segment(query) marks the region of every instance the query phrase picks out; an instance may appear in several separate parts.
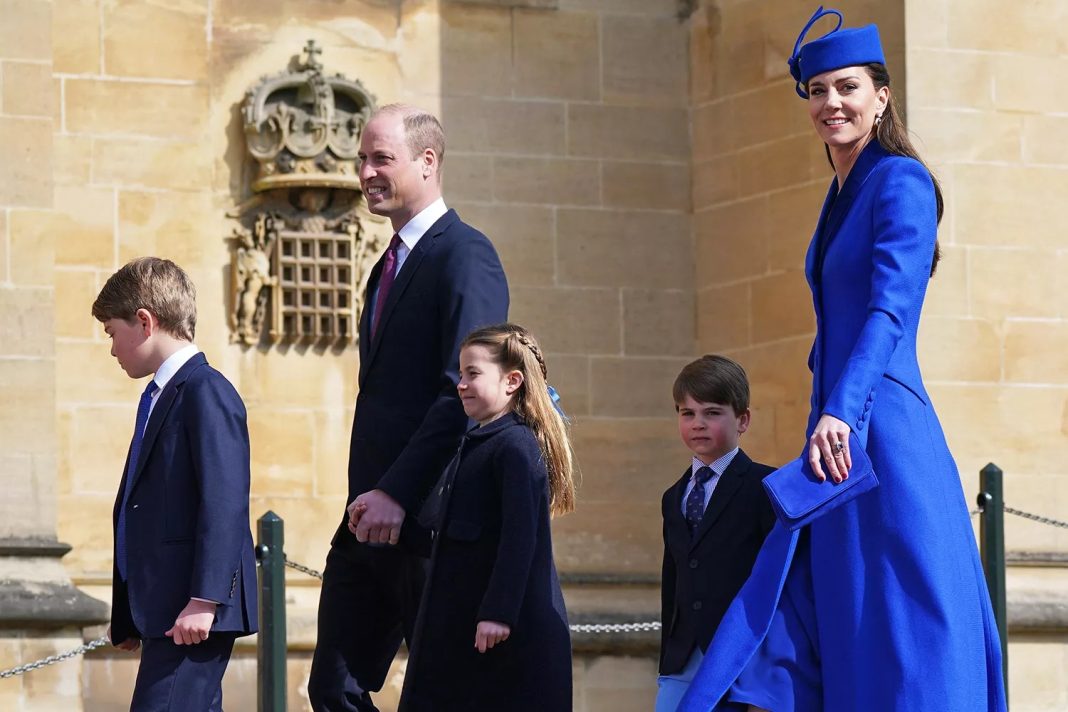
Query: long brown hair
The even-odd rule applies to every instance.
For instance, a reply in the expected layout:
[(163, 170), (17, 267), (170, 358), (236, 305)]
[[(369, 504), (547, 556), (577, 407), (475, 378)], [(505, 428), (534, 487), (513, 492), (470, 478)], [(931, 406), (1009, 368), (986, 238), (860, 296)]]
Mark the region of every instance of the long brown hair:
[(535, 435), (548, 473), (550, 512), (554, 515), (570, 513), (575, 507), (575, 482), (577, 470), (567, 422), (557, 411), (548, 392), (547, 369), (540, 347), (532, 335), (523, 327), (515, 324), (506, 323), (478, 329), (469, 334), (462, 343), (461, 348), (478, 345), (486, 347), (495, 363), (505, 372), (518, 371), (523, 374), (523, 383), (515, 393), (512, 408)]
[[(880, 119), (876, 124), (874, 129), (876, 137), (882, 147), (891, 154), (911, 158), (921, 163), (930, 175), (934, 188), (936, 203), (937, 223), (940, 224), (944, 211), (944, 200), (939, 182), (927, 164), (921, 157), (911, 141), (894, 93), (890, 91), (888, 103)], [(877, 91), (883, 87), (890, 88), (890, 75), (885, 65), (880, 63), (869, 63), (864, 66)], [(942, 255), (939, 242), (936, 236), (930, 276), (934, 275)], [(828, 159), (830, 162), (830, 148), (826, 147)]]

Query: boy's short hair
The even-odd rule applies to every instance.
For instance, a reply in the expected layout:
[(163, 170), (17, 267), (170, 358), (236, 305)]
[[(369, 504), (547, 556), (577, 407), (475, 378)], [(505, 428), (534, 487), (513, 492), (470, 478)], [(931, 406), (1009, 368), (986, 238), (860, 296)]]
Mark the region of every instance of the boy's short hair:
[(101, 323), (117, 318), (131, 323), (139, 309), (145, 309), (154, 315), (163, 329), (174, 337), (190, 341), (194, 338), (196, 322), (196, 294), (195, 287), (186, 272), (172, 261), (155, 257), (141, 257), (130, 261), (109, 278), (92, 305), (92, 315)]
[(673, 384), (673, 395), (677, 408), (688, 395), (699, 402), (710, 403), (729, 404), (737, 416), (748, 410), (750, 401), (750, 389), (746, 372), (739, 364), (728, 358), (717, 355), (705, 355), (684, 366)]

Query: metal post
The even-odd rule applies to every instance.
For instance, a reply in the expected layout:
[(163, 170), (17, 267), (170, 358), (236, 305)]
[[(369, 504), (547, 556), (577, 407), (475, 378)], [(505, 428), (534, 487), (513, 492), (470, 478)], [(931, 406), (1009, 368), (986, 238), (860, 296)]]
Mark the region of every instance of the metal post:
[(1008, 680), (1008, 641), (1004, 518), (1003, 471), (991, 462), (980, 471), (980, 491), (977, 501), (980, 511), (980, 550), (1001, 645), (1003, 674), (1007, 696)]
[(259, 613), (257, 689), (257, 712), (285, 712), (287, 703), (286, 660), (286, 617), (285, 604), (284, 523), (273, 511), (268, 511), (258, 519), (258, 543), (256, 553), (259, 563), (259, 588), (258, 593)]

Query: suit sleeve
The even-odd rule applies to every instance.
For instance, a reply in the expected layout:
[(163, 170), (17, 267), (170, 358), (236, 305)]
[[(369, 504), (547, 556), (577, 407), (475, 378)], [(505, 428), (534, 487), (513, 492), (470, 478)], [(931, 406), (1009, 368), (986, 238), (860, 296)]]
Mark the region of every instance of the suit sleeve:
[(461, 342), (474, 328), (507, 321), (509, 295), (505, 275), (496, 251), (484, 236), (476, 235), (475, 239), (460, 240), (447, 259), (438, 292), (441, 373), (439, 393), (409, 443), (379, 481), (378, 487), (400, 503), (407, 513), (414, 513), (449, 459), (468, 422), (456, 390), (459, 379), (458, 355)]
[(667, 541), (668, 537), (667, 524), (668, 509), (671, 505), (671, 488), (664, 495), (662, 500), (663, 540), (663, 554), (661, 584), (661, 631), (660, 664), (662, 670), (664, 653), (671, 630), (675, 607), (676, 566)]
[(858, 430), (864, 428), (875, 390), (908, 324), (909, 315), (918, 314), (930, 273), (937, 230), (936, 205), (932, 181), (928, 172), (921, 164), (910, 159), (891, 159), (874, 205), (873, 228), (874, 238), (872, 284), (865, 323), (841, 374), (823, 410)]
[(495, 454), (494, 475), (499, 492), (502, 523), (500, 537), (492, 572), (478, 612), (478, 621), (497, 621), (515, 628), (523, 601), (536, 549), (542, 509), (548, 507), (547, 475), (536, 443), (531, 442), (529, 447), (508, 443)]
[(187, 383), (186, 399), (189, 410), (187, 425), (195, 479), (199, 495), (190, 596), (229, 605), (236, 576), (240, 575), (242, 548), (250, 543), (246, 540), (249, 518), (250, 450), (245, 407), (236, 391), (220, 374), (210, 378)]

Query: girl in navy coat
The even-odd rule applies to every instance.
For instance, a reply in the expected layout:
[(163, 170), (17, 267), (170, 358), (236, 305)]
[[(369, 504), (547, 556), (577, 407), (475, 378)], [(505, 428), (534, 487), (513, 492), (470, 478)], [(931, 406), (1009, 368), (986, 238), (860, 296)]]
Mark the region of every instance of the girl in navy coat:
[(912, 146), (894, 104), (876, 26), (837, 31), (800, 47), (809, 28), (823, 15), (840, 13), (819, 9), (802, 32), (789, 64), (820, 139), (825, 143), (835, 172), (805, 263), (813, 297), (818, 329), (809, 364), (814, 374), (806, 453), (815, 475), (841, 483), (851, 470), (850, 434), (854, 432), (871, 461), (880, 486), (819, 517), (797, 536), (778, 526), (769, 537), (750, 578), (726, 616), (680, 709), (695, 712), (739, 702), (775, 712), (938, 710), (942, 712), (972, 712), (1005, 710), (999, 640), (959, 477), (920, 374), (916, 354), (916, 334), (926, 287), (938, 258), (936, 232), (943, 205), (939, 188)]
[(568, 623), (552, 553), (549, 516), (574, 510), (573, 455), (565, 423), (548, 392), (546, 367), (536, 340), (522, 327), (505, 324), (477, 330), (468, 336), (461, 347), (459, 392), (466, 414), (479, 424), (468, 432), (429, 501), (423, 515), (434, 529), (434, 545), (427, 582), (421, 603), (400, 706), (403, 712), (495, 711), (566, 712), (572, 709), (572, 666)]

